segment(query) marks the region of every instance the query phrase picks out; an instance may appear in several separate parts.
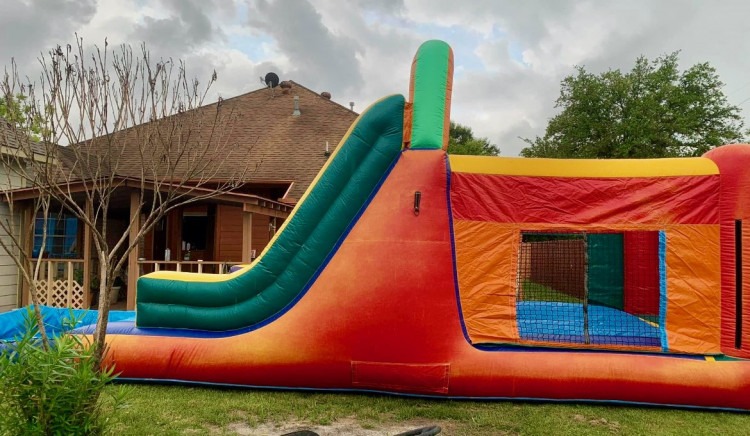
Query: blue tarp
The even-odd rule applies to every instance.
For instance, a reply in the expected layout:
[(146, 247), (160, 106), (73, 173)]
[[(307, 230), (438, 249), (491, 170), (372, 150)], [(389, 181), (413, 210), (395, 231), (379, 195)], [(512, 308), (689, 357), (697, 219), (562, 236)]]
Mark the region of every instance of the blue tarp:
[[(75, 319), (77, 322), (74, 327), (79, 327), (96, 323), (98, 312), (95, 310), (90, 310), (55, 308), (42, 306), (40, 307), (45, 324), (47, 333), (51, 337), (58, 335), (65, 329), (71, 327), (68, 320)], [(28, 306), (5, 313), (0, 314), (0, 341), (11, 341), (23, 334), (25, 326), (25, 319), (29, 311)], [(109, 322), (128, 321), (135, 321), (135, 311), (111, 311), (109, 314)]]

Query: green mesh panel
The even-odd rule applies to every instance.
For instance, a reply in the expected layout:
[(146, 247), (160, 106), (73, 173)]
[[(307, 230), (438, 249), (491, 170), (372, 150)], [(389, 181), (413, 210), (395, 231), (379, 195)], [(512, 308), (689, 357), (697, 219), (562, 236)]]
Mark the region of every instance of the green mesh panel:
[(588, 241), (588, 265), (587, 278), (589, 301), (594, 304), (598, 304), (622, 310), (624, 306), (623, 244), (623, 234), (588, 234)]

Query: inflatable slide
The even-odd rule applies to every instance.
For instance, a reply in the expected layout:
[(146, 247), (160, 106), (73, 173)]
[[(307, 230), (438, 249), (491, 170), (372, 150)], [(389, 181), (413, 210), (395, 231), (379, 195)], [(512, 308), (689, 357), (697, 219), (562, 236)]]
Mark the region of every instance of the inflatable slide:
[(453, 62), (451, 49), (441, 41), (429, 41), (420, 48), (413, 61), (409, 97), (389, 96), (375, 103), (358, 118), (289, 218), (262, 254), (250, 265), (228, 275), (157, 272), (138, 279), (136, 320), (113, 321), (108, 330), (109, 356), (124, 380), (167, 381), (266, 388), (380, 392), (453, 398), (594, 401), (750, 410), (750, 322), (750, 200), (750, 145), (733, 145), (716, 148), (703, 157), (654, 160), (567, 160), (447, 156)]

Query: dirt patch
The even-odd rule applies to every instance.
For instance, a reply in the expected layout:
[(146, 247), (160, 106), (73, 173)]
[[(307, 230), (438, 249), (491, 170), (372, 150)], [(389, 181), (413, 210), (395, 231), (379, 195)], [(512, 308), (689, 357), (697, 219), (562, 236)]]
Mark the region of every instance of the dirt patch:
[(613, 421), (602, 418), (588, 418), (584, 416), (579, 414), (575, 414), (572, 418), (574, 421), (583, 423), (585, 422), (593, 426), (604, 427), (608, 429), (613, 432), (616, 432), (620, 430), (621, 426), (617, 421)]
[(396, 424), (390, 423), (375, 424), (374, 428), (363, 428), (355, 419), (341, 419), (329, 425), (315, 425), (299, 421), (291, 421), (283, 423), (265, 423), (252, 427), (248, 423), (239, 422), (228, 425), (224, 430), (224, 434), (230, 434), (244, 436), (279, 436), (288, 433), (303, 430), (313, 431), (321, 436), (347, 435), (354, 436), (391, 436), (417, 428), (434, 425), (440, 425), (445, 429), (441, 424), (418, 421), (401, 422)]
[(593, 419), (589, 420), (589, 424), (596, 426), (605, 427), (614, 432), (620, 430), (620, 424), (615, 421), (611, 421), (604, 418)]

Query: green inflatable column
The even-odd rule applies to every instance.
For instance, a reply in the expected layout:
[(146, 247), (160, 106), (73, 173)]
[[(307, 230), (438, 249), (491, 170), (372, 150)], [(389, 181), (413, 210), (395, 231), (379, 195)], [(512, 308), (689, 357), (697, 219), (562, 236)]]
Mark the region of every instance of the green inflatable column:
[(411, 121), (406, 130), (411, 132), (411, 138), (405, 138), (408, 148), (415, 149), (447, 149), (449, 133), (450, 117), (450, 104), (452, 89), (453, 63), (453, 51), (447, 43), (437, 40), (431, 40), (422, 44), (415, 56), (412, 65), (410, 85), (410, 99), (412, 107)]

